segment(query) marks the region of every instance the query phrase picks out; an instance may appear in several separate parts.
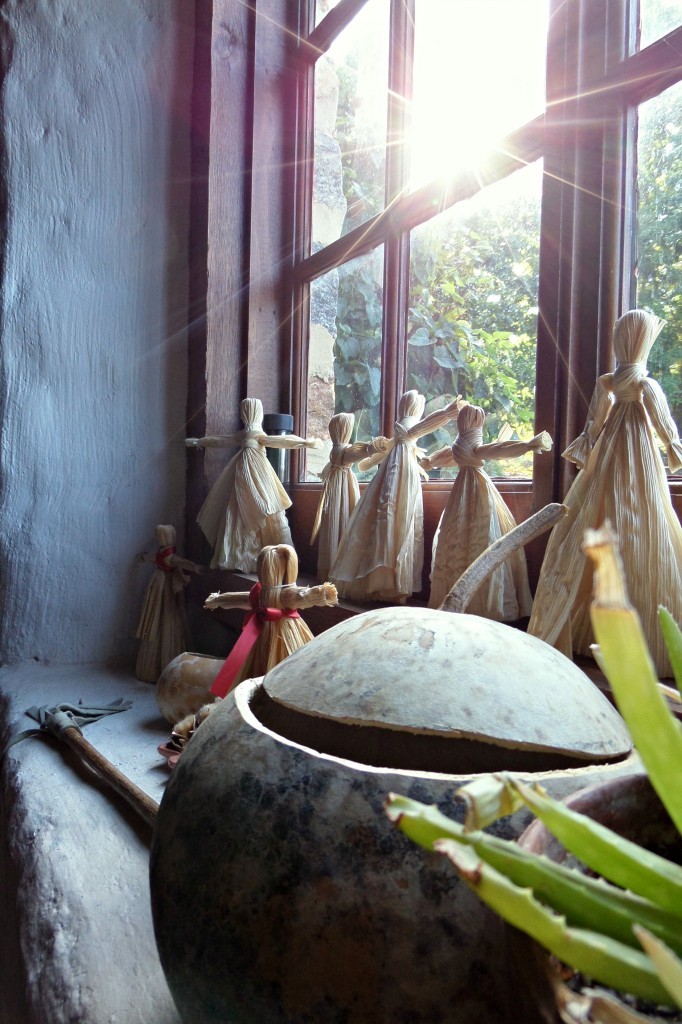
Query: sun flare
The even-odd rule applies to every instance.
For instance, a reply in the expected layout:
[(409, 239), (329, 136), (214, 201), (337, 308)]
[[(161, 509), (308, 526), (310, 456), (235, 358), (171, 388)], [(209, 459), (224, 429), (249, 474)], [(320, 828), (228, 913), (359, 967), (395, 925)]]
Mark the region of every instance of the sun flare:
[(422, 0), (416, 8), (414, 86), (409, 143), (411, 154), (411, 184), (415, 187), (435, 177), (449, 177), (458, 170), (471, 166), (507, 133), (542, 113), (545, 94), (545, 56), (549, 0)]

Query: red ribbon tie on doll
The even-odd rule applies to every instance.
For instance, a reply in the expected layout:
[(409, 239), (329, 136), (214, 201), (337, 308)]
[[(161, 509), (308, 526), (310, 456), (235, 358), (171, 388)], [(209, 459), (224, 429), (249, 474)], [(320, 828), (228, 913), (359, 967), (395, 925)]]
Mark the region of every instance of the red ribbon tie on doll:
[(210, 690), (213, 695), (224, 698), (234, 684), (235, 678), (246, 660), (261, 632), (264, 623), (278, 621), (283, 618), (300, 618), (297, 610), (259, 607), (259, 600), (262, 588), (258, 581), (251, 589), (249, 596), (252, 611), (246, 615), (240, 636), (222, 666)]
[(159, 548), (155, 556), (156, 566), (164, 572), (173, 572), (173, 567), (167, 564), (165, 560), (176, 552), (176, 546), (167, 546), (162, 548)]

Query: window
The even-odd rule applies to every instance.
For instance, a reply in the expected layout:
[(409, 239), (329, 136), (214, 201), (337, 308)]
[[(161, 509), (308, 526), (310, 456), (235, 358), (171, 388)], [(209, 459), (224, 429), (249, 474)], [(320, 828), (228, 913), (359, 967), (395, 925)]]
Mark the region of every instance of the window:
[[(672, 175), (677, 143), (679, 99), (658, 96), (668, 83), (682, 76), (673, 38), (657, 40), (682, 20), (681, 4), (643, 0), (645, 50), (637, 52), (637, 4), (620, 0), (588, 5), (540, 0), (412, 0), (329, 3), (318, 0), (302, 75), (302, 90), (313, 89), (314, 126), (303, 123), (299, 142), (304, 166), (313, 149), (314, 178), (301, 202), (312, 204), (312, 237), (300, 236), (295, 275), (301, 330), (300, 402), (310, 430), (323, 432), (325, 419), (339, 409), (355, 412), (358, 437), (391, 431), (397, 397), (405, 387), (419, 387), (434, 408), (458, 390), (487, 409), (490, 437), (507, 428), (529, 437), (535, 424), (552, 430), (561, 448), (577, 431), (597, 373), (607, 367), (610, 329), (617, 314), (637, 302), (669, 316), (682, 252), (662, 255), (652, 225), (674, 245), (670, 232), (659, 229), (666, 214), (652, 210), (650, 193), (657, 188), (649, 143), (652, 119), (668, 133), (658, 152)], [(666, 382), (673, 404), (682, 403), (676, 333), (669, 326), (670, 342), (659, 345), (656, 368), (671, 363)], [(649, 114), (644, 102), (638, 161), (636, 105), (655, 94), (665, 110)], [(546, 46), (550, 52), (548, 110), (543, 118)], [(652, 289), (666, 275), (668, 302)], [(319, 466), (309, 460), (306, 479), (315, 479)], [(634, 253), (640, 251), (639, 292)], [(536, 335), (546, 351), (535, 356)], [(635, 202), (638, 163), (640, 209)], [(672, 188), (664, 199), (676, 203)], [(550, 490), (559, 484), (556, 468)], [(482, 125), (493, 133), (481, 138)]]
[[(300, 87), (312, 91), (313, 122), (301, 125), (299, 165), (312, 164), (312, 181), (299, 200), (310, 207), (310, 237), (301, 236), (296, 271), (300, 323), (302, 400), (309, 432), (325, 436), (329, 417), (339, 411), (355, 413), (357, 439), (391, 432), (397, 397), (410, 386), (425, 394), (428, 413), (460, 393), (486, 407), (489, 438), (508, 430), (529, 437), (533, 434), (538, 271), (542, 172), (538, 151), (517, 157), (504, 138), (544, 110), (548, 0), (417, 0), (413, 3), (367, 0), (362, 4), (334, 5), (329, 19), (319, 18), (328, 5), (319, 2)], [(314, 481), (327, 460), (325, 451), (306, 457), (306, 479)], [(425, 446), (447, 444), (448, 431), (426, 439)], [(533, 460), (526, 459), (525, 474), (529, 476)]]
[[(359, 436), (391, 431), (399, 396), (408, 385), (423, 387), (432, 403), (460, 388), (486, 408), (492, 435), (507, 423), (522, 436), (547, 428), (554, 436), (555, 450), (524, 469), (525, 478), (504, 481), (505, 497), (517, 518), (564, 494), (574, 472), (560, 454), (581, 429), (597, 374), (608, 370), (614, 319), (638, 303), (670, 321), (650, 359), (652, 373), (661, 374), (680, 423), (682, 404), (678, 273), (682, 272), (677, 166), (682, 142), (682, 6), (678, 0), (507, 0), (498, 8), (492, 0), (214, 0), (207, 349), (195, 358), (192, 411), (212, 434), (232, 430), (240, 396), (258, 393), (270, 411), (294, 411), (298, 432), (321, 433), (339, 403), (355, 412)], [(293, 532), (303, 562), (318, 490), (315, 463), (292, 460)], [(434, 480), (425, 485), (426, 524), (433, 528), (449, 486)], [(475, 129), (493, 117), (505, 140), (481, 158)], [(217, 472), (209, 457), (189, 512)], [(456, 70), (470, 52), (476, 70), (457, 83)], [(443, 123), (453, 130), (437, 132), (441, 148), (426, 156), (426, 142)], [(502, 21), (501, 8), (515, 11), (521, 34)], [(475, 24), (467, 37), (466, 18), (487, 17), (485, 36)], [(509, 248), (509, 231), (494, 231), (512, 221), (519, 243)], [(517, 85), (516, 107), (505, 108)], [(504, 384), (489, 394), (491, 378)], [(463, 18), (456, 32), (447, 19)]]

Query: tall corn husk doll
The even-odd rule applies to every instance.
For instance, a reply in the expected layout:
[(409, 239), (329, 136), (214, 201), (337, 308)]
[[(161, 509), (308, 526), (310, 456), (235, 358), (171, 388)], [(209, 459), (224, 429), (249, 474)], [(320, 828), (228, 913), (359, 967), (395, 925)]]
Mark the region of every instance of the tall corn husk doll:
[(141, 641), (136, 664), (136, 675), (138, 679), (155, 683), (168, 663), (179, 654), (186, 650), (191, 641), (184, 606), (184, 589), (190, 581), (187, 572), (202, 573), (202, 567), (177, 555), (175, 546), (176, 536), (175, 528), (170, 525), (158, 525), (154, 532), (160, 546), (155, 554), (144, 553), (139, 556), (140, 561), (154, 562), (155, 569), (146, 590), (135, 636)]
[(320, 448), (321, 442), (316, 439), (306, 439), (293, 435), (269, 436), (262, 429), (263, 411), (260, 399), (246, 398), (240, 404), (240, 416), (245, 428), (234, 434), (185, 439), (186, 445), (192, 447), (239, 447), (239, 451), (229, 462), (211, 489), (197, 517), (197, 522), (214, 550), (210, 568), (237, 569), (247, 572), (255, 572), (259, 550), (267, 544), (291, 543), (291, 536), (284, 510), (291, 506), (291, 500), (267, 458), (265, 448)]
[(615, 325), (614, 341), (615, 371), (599, 377), (589, 408), (585, 430), (562, 454), (581, 468), (564, 501), (570, 511), (551, 534), (542, 568), (528, 630), (570, 656), (574, 652), (588, 655), (593, 638), (589, 612), (592, 589), (592, 568), (581, 547), (584, 531), (610, 521), (618, 537), (630, 599), (639, 614), (658, 673), (664, 677), (672, 671), (656, 619), (659, 603), (667, 606), (676, 621), (682, 621), (682, 529), (672, 505), (666, 473), (653, 431), (666, 449), (671, 474), (682, 468), (682, 447), (661, 385), (647, 376), (646, 361), (650, 350), (665, 322), (641, 309), (627, 312)]
[(387, 450), (388, 442), (386, 438), (379, 437), (367, 442), (350, 443), (355, 416), (351, 413), (340, 413), (332, 417), (329, 423), (329, 433), (332, 444), (328, 462), (321, 474), (323, 486), (312, 531), (310, 544), (318, 537), (317, 577), (319, 581), (326, 581), (350, 516), (358, 502), (360, 494), (357, 480), (352, 468), (353, 464), (377, 452)]
[(292, 546), (282, 544), (264, 547), (258, 557), (257, 575), (259, 580), (249, 592), (219, 593), (210, 595), (203, 606), (209, 609), (224, 608), (243, 608), (251, 612), (246, 621), (241, 635), (213, 684), (211, 693), (222, 698), (236, 683), (265, 673), (313, 638), (309, 628), (298, 614), (298, 610), (316, 606), (328, 606), (337, 604), (336, 588), (328, 582), (312, 587), (297, 586), (298, 558)]
[(462, 403), (459, 397), (445, 407), (422, 418), (426, 399), (415, 390), (410, 390), (401, 396), (393, 437), (388, 442), (387, 451), (378, 453), (359, 463), (362, 470), (379, 464), (378, 471), (365, 490), (350, 519), (330, 573), (340, 595), (359, 600), (377, 600), (404, 603), (409, 595), (421, 589), (421, 575), (423, 563), (423, 503), (419, 467), (416, 440), (442, 426), (455, 417)]
[[(484, 410), (470, 404), (461, 409), (457, 418), (458, 435), (453, 445), (440, 450), (421, 462), (426, 469), (457, 465), (459, 469), (434, 538), (429, 607), (438, 608), (458, 578), (488, 546), (515, 527), (515, 520), (495, 485), (484, 469), (485, 460), (520, 457), (530, 451), (548, 451), (551, 447), (551, 438), (545, 431), (528, 441), (499, 441), (483, 445)], [(488, 577), (472, 598), (467, 608), (468, 612), (501, 621), (510, 621), (530, 614), (531, 602), (524, 551), (518, 550)]]

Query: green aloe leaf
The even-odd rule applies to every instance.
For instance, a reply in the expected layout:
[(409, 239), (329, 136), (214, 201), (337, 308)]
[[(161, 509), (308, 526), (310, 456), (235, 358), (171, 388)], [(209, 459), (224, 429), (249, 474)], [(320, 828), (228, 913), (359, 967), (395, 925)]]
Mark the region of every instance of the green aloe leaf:
[(632, 928), (636, 924), (642, 924), (682, 955), (682, 920), (667, 910), (604, 881), (525, 850), (513, 842), (478, 831), (472, 832), (443, 815), (435, 806), (428, 806), (392, 793), (386, 803), (387, 816), (413, 841), (431, 850), (440, 838), (448, 838), (472, 848), (487, 863), (504, 874), (516, 885), (531, 888), (536, 896), (555, 911), (565, 915), (571, 926), (595, 928), (595, 921), (604, 933), (626, 944), (638, 947)]
[(670, 613), (667, 609), (659, 606), (658, 613), (659, 623), (665, 642), (678, 690), (682, 692), (682, 632)]
[(599, 661), (609, 681), (620, 711), (628, 726), (635, 746), (649, 775), (650, 780), (678, 830), (682, 833), (682, 728), (670, 711), (658, 687), (658, 678), (649, 653), (637, 613), (629, 604), (624, 586), (622, 569), (613, 534), (607, 526), (599, 531), (587, 531), (584, 548), (594, 563), (595, 599), (591, 608), (591, 618), (599, 650)]
[(524, 805), (524, 801), (509, 783), (506, 773), (497, 773), (478, 777), (457, 791), (457, 797), (464, 802), (466, 808), (465, 829), (470, 830), (485, 828), (500, 818), (515, 812)]
[(528, 807), (566, 848), (594, 871), (611, 881), (667, 909), (682, 919), (682, 867), (620, 836), (611, 830), (548, 796), (540, 786), (530, 787), (516, 780), (510, 780)]
[(568, 926), (563, 916), (554, 914), (534, 898), (531, 890), (516, 886), (506, 877), (486, 863), (472, 850), (452, 840), (437, 840), (436, 848), (452, 862), (464, 882), (489, 906), (509, 923), (528, 934), (561, 960), (603, 984), (664, 1005), (671, 1005), (671, 997), (661, 982), (651, 960), (646, 954), (593, 931)]
[(682, 962), (669, 947), (642, 927), (636, 925), (635, 932), (643, 947), (653, 963), (663, 984), (674, 1000), (677, 1006), (682, 1008)]

